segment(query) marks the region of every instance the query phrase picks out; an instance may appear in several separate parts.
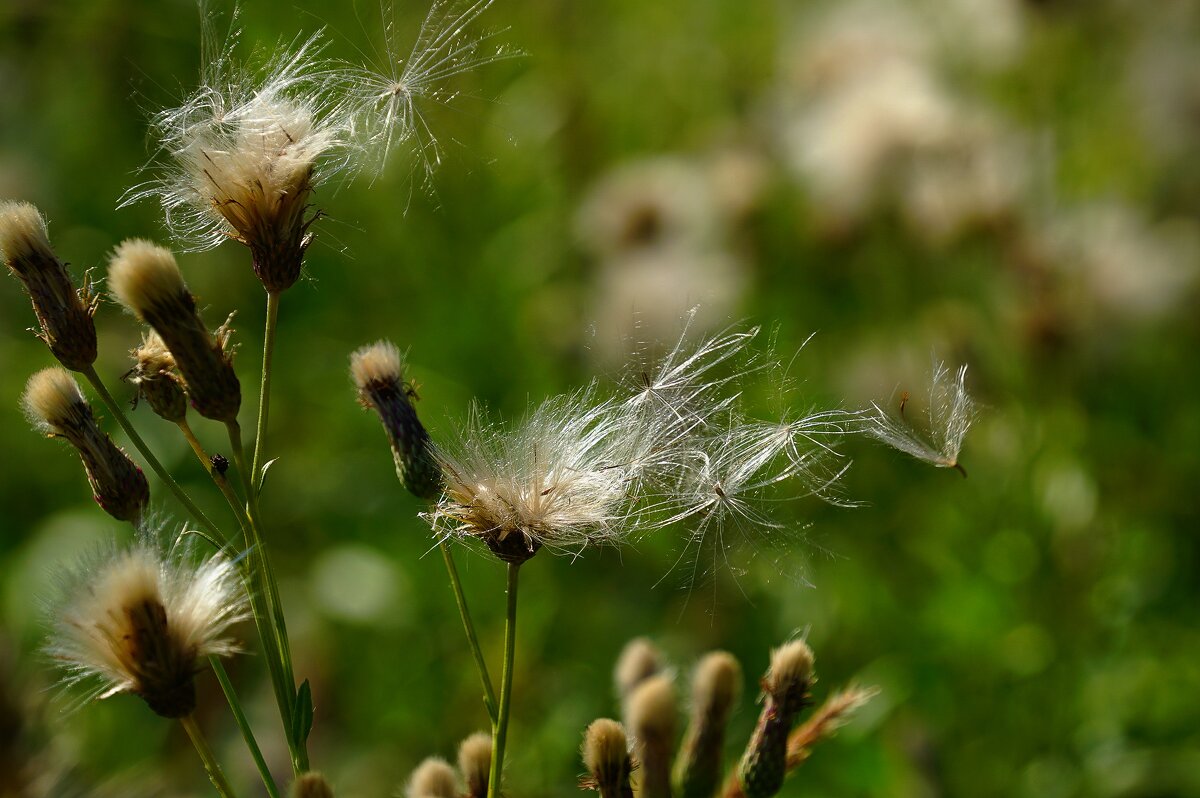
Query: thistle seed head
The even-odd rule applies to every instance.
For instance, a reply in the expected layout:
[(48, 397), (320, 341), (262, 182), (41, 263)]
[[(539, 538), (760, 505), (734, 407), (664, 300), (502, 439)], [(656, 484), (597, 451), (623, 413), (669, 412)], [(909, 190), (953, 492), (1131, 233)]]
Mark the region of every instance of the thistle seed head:
[(118, 246), (109, 264), (109, 286), (119, 302), (154, 329), (166, 346), (184, 380), (194, 408), (203, 416), (220, 421), (235, 421), (241, 400), (240, 385), (232, 366), (232, 358), (225, 344), (228, 334), (228, 323), (219, 330), (216, 337), (207, 330), (199, 316), (194, 300), (170, 251), (147, 241), (131, 239)]
[(151, 331), (143, 336), (142, 344), (131, 353), (136, 363), (127, 378), (135, 385), (141, 398), (147, 401), (156, 414), (167, 421), (178, 422), (186, 418), (187, 400), (185, 386), (182, 378), (177, 371), (174, 357), (156, 332)]
[(48, 238), (44, 219), (32, 204), (17, 202), (2, 202), (0, 206), (0, 254), (11, 272), (21, 281), (30, 297), (40, 328), (39, 336), (63, 365), (72, 370), (83, 371), (90, 367), (97, 357), (97, 337), (92, 317), (96, 303), (89, 283), (76, 290), (64, 264), (54, 254)]
[(141, 520), (149, 501), (148, 483), (141, 469), (98, 426), (91, 408), (73, 377), (62, 367), (51, 367), (35, 373), (27, 383), (22, 403), (31, 422), (50, 437), (62, 437), (75, 448), (81, 459), (96, 502), (108, 513), (117, 519), (136, 524)]
[(293, 782), (290, 792), (292, 798), (333, 798), (334, 794), (331, 786), (322, 774), (310, 771), (301, 775)]
[(477, 732), (467, 737), (461, 742), (458, 753), (458, 768), (466, 782), (468, 798), (486, 798), (489, 780), (492, 746), (492, 735), (485, 732)]
[(248, 602), (236, 564), (221, 555), (191, 563), (182, 549), (166, 551), (144, 539), (128, 549), (108, 551), (82, 564), (65, 577), (62, 600), (53, 612), (53, 632), (47, 651), (66, 671), (66, 684), (89, 682), (97, 684), (89, 697), (102, 698), (125, 692), (136, 694), (159, 716), (179, 719), (195, 709), (194, 677), (208, 656), (229, 656), (241, 650), (229, 636), (230, 627), (248, 617)]
[(614, 681), (618, 697), (623, 701), (627, 699), (634, 689), (645, 680), (663, 670), (664, 664), (662, 653), (652, 641), (645, 637), (638, 637), (629, 641), (621, 651), (614, 669)]
[(919, 432), (904, 414), (907, 394), (896, 412), (888, 412), (876, 405), (864, 423), (866, 433), (888, 445), (917, 459), (937, 467), (958, 469), (965, 477), (966, 472), (959, 462), (961, 447), (977, 413), (976, 405), (965, 387), (966, 364), (953, 373), (942, 362), (934, 364), (927, 410), (927, 432)]
[(595, 790), (601, 793), (602, 798), (617, 798), (621, 796), (632, 796), (630, 778), (634, 765), (629, 749), (625, 731), (621, 724), (612, 719), (599, 719), (592, 722), (586, 729), (581, 750), (582, 759), (588, 775), (581, 781), (581, 787)]
[(376, 411), (388, 436), (399, 481), (415, 496), (428, 500), (435, 500), (441, 492), (442, 482), (441, 468), (436, 461), (432, 443), (413, 406), (416, 392), (404, 379), (404, 360), (398, 348), (385, 340), (357, 349), (351, 356), (351, 375), (357, 389), (359, 401), (363, 406)]
[(645, 798), (671, 798), (670, 768), (678, 721), (677, 697), (673, 681), (668, 674), (657, 674), (646, 679), (634, 689), (625, 705), (625, 722), (634, 737), (635, 750), (640, 767), (639, 794)]
[(763, 691), (774, 701), (792, 712), (797, 711), (807, 698), (808, 691), (813, 681), (813, 669), (814, 661), (813, 652), (805, 641), (797, 639), (787, 643), (772, 652), (769, 670), (763, 680)]
[(407, 798), (460, 798), (458, 781), (455, 771), (445, 760), (438, 757), (427, 757), (412, 773), (406, 792)]
[(742, 675), (741, 667), (738, 661), (732, 654), (722, 651), (708, 653), (695, 668), (692, 684), (692, 709), (695, 716), (705, 718), (708, 723), (724, 724), (735, 706), (740, 695)]

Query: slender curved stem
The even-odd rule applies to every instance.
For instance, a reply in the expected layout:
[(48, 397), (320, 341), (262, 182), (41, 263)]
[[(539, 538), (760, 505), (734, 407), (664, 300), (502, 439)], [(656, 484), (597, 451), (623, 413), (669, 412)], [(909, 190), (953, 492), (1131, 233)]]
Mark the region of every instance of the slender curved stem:
[(210, 780), (222, 798), (234, 798), (234, 793), (222, 771), (206, 739), (196, 723), (193, 715), (188, 715), (180, 718), (180, 722), (188, 734), (207, 771)]
[(270, 798), (280, 798), (280, 794), (256, 740), (233, 686), (225, 669), (219, 658), (215, 656), (210, 656), (210, 663), (225, 695), (228, 703), (247, 746), (259, 772)]
[(178, 427), (190, 446), (199, 461), (226, 499), (232, 510), (249, 544), (251, 536), (245, 505), (239, 498), (234, 491), (226, 476), (214, 467), (211, 459), (195, 435), (185, 417), (176, 423)]
[(484, 690), (484, 703), (493, 727), (497, 722), (497, 706), (495, 693), (468, 608), (461, 583), (449, 544), (443, 540), (440, 544), (460, 615), (468, 641), (472, 651)]
[(155, 456), (130, 422), (119, 405), (107, 389), (92, 365), (81, 372), (100, 396), (121, 427), (147, 463), (159, 478), (184, 506), (206, 529), (210, 534), (219, 539), (223, 537), (217, 527), (183, 490)]
[(256, 620), (267, 651), (275, 693), (291, 755), (294, 772), (298, 775), (310, 769), (306, 747), (293, 739), (292, 724), (295, 711), (296, 688), (289, 640), (277, 583), (273, 573), (262, 536), (262, 523), (241, 436), (241, 429), (236, 420), (225, 422), (235, 461), (246, 497), (251, 556), (258, 567), (252, 567), (255, 577), (252, 583), (262, 588), (266, 599), (266, 618), (256, 612)]
[(515, 647), (518, 578), (520, 565), (510, 563), (507, 567), (507, 586), (506, 619), (504, 645), (505, 645), (500, 700), (497, 720), (493, 727), (493, 744), (487, 795), (491, 798), (497, 798), (501, 793), (501, 784), (508, 723), (510, 714)]
[(279, 293), (267, 292), (267, 300), (259, 402), (251, 477), (251, 483), (257, 482), (263, 462), (265, 438), (268, 422), (271, 379), (271, 368), (280, 297)]

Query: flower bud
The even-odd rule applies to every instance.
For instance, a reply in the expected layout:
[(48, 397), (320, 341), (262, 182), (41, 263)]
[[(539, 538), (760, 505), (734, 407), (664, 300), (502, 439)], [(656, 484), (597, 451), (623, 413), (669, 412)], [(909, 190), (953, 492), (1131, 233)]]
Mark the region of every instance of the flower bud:
[(442, 488), (441, 470), (434, 458), (430, 439), (412, 404), (416, 392), (404, 380), (402, 355), (391, 342), (380, 341), (356, 350), (351, 356), (351, 374), (358, 391), (359, 402), (365, 407), (374, 409), (379, 416), (389, 439), (399, 480), (415, 496), (428, 500), (436, 499)]
[(638, 790), (640, 798), (671, 798), (670, 766), (678, 719), (676, 694), (673, 682), (668, 674), (657, 674), (644, 680), (634, 689), (626, 703), (626, 724), (633, 735), (636, 755), (640, 765)]
[(146, 401), (157, 415), (168, 421), (179, 422), (185, 418), (187, 409), (187, 398), (183, 381), (176, 371), (174, 358), (158, 334), (152, 331), (143, 337), (143, 343), (131, 353), (136, 362), (128, 377), (138, 390), (138, 396)]
[(70, 370), (83, 371), (92, 366), (97, 356), (97, 335), (92, 317), (96, 304), (87, 283), (77, 292), (64, 264), (55, 256), (49, 242), (44, 221), (36, 208), (29, 203), (7, 202), (0, 204), (0, 254), (13, 274), (22, 282), (30, 298), (41, 329), (39, 335), (57, 359)]
[(581, 749), (581, 755), (588, 774), (581, 782), (580, 786), (598, 791), (602, 798), (632, 798), (633, 794), (630, 778), (634, 765), (628, 749), (626, 734), (620, 723), (610, 719), (598, 719), (588, 726)]
[(412, 773), (406, 792), (407, 798), (460, 798), (457, 777), (452, 767), (444, 760), (438, 757), (427, 757)]
[(662, 670), (663, 664), (662, 654), (648, 638), (638, 636), (627, 643), (618, 658), (614, 671), (614, 680), (618, 697), (623, 701), (627, 699), (637, 685)]
[(310, 771), (299, 776), (293, 783), (291, 789), (291, 798), (333, 798), (334, 793), (331, 786), (322, 774)]
[(148, 483), (141, 469), (97, 425), (91, 408), (73, 377), (61, 367), (51, 367), (35, 373), (28, 381), (23, 398), (23, 405), (28, 416), (35, 426), (52, 437), (62, 437), (76, 449), (84, 465), (96, 502), (113, 517), (136, 524), (140, 520), (149, 500)]
[(803, 640), (795, 640), (772, 652), (770, 667), (762, 682), (763, 692), (763, 706), (753, 735), (739, 766), (738, 777), (745, 798), (770, 798), (781, 789), (787, 770), (788, 737), (797, 715), (810, 702), (809, 690), (813, 681), (813, 653)]
[(696, 667), (692, 684), (692, 705), (690, 722), (675, 767), (674, 779), (678, 798), (711, 798), (720, 784), (726, 727), (740, 692), (742, 673), (737, 659), (727, 652), (712, 652), (704, 657)]
[(458, 753), (458, 761), (459, 769), (466, 783), (468, 798), (486, 798), (489, 780), (492, 746), (492, 735), (485, 732), (477, 732), (464, 739), (460, 745)]
[(119, 245), (109, 264), (109, 285), (115, 297), (161, 337), (186, 383), (193, 407), (204, 417), (226, 422), (235, 420), (241, 403), (240, 384), (232, 366), (232, 359), (224, 345), (224, 335), (213, 336), (204, 325), (197, 312), (195, 302), (170, 251), (144, 240), (130, 239)]

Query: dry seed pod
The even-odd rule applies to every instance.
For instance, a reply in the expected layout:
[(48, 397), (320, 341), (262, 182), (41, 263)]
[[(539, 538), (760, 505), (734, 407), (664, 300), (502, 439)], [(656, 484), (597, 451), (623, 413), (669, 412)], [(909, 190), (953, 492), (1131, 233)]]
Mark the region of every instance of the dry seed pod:
[(486, 798), (491, 760), (492, 740), (491, 734), (484, 732), (477, 732), (467, 737), (461, 742), (458, 753), (458, 766), (466, 785), (468, 798)]
[(98, 426), (91, 408), (73, 377), (61, 367), (51, 367), (35, 373), (28, 381), (23, 397), (23, 405), (30, 420), (50, 437), (62, 437), (75, 448), (81, 459), (96, 502), (114, 518), (138, 524), (149, 502), (149, 487), (142, 470)]
[(333, 798), (334, 793), (331, 786), (322, 774), (310, 771), (299, 776), (293, 783), (291, 790), (291, 798)]
[(205, 417), (224, 422), (235, 421), (241, 402), (240, 384), (225, 346), (228, 330), (226, 325), (214, 337), (200, 319), (194, 300), (170, 251), (144, 240), (130, 239), (119, 245), (109, 264), (109, 285), (115, 297), (141, 320), (150, 325), (166, 345), (186, 383), (193, 407)]
[(156, 414), (167, 421), (178, 423), (186, 418), (187, 398), (183, 381), (176, 371), (174, 358), (158, 334), (152, 331), (144, 335), (142, 344), (132, 352), (135, 362), (134, 368), (126, 376), (137, 388), (139, 397), (145, 400)]
[(630, 779), (634, 763), (629, 753), (626, 735), (622, 725), (611, 719), (598, 719), (589, 725), (585, 733), (581, 754), (588, 776), (581, 781), (581, 787), (598, 791), (602, 798), (632, 798), (633, 794)]
[(803, 640), (795, 640), (772, 652), (771, 664), (762, 682), (762, 696), (763, 706), (753, 735), (739, 766), (737, 777), (744, 798), (769, 798), (779, 792), (787, 771), (788, 737), (797, 715), (810, 701), (809, 690), (813, 681), (813, 653)]
[(639, 765), (639, 797), (644, 798), (671, 798), (670, 768), (678, 722), (677, 697), (672, 679), (666, 674), (658, 674), (644, 680), (634, 689), (626, 703), (626, 726), (633, 735), (635, 752)]
[(722, 774), (722, 757), (728, 720), (740, 694), (742, 674), (738, 660), (729, 653), (717, 651), (707, 654), (696, 667), (692, 685), (692, 706), (690, 722), (675, 765), (674, 779), (676, 794), (680, 798), (711, 798), (719, 785)]
[(444, 760), (438, 757), (427, 757), (412, 773), (406, 792), (407, 798), (460, 798), (458, 782), (454, 769)]
[(430, 440), (413, 407), (414, 391), (404, 379), (404, 360), (397, 347), (385, 340), (357, 349), (351, 356), (351, 374), (357, 389), (360, 403), (378, 414), (389, 439), (399, 480), (415, 496), (428, 500), (436, 499), (441, 492), (442, 482), (441, 470), (434, 458)]
[(30, 298), (40, 326), (40, 336), (61, 364), (74, 371), (84, 371), (91, 367), (97, 357), (97, 338), (92, 315), (97, 304), (86, 281), (82, 289), (76, 291), (64, 264), (55, 255), (50, 245), (44, 220), (34, 205), (18, 202), (0, 203), (0, 254), (13, 274), (22, 282)]

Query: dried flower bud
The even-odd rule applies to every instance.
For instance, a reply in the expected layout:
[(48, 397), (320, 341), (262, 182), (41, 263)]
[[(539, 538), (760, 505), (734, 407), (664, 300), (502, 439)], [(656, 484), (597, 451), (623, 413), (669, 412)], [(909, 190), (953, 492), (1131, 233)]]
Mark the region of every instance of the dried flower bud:
[(454, 770), (446, 761), (438, 757), (427, 757), (412, 773), (406, 792), (407, 798), (459, 798), (458, 780)]
[(657, 674), (642, 681), (631, 693), (625, 707), (626, 723), (634, 738), (635, 752), (640, 765), (639, 778), (639, 797), (644, 798), (671, 798), (670, 767), (678, 719), (676, 690), (669, 674)]
[(92, 317), (96, 304), (87, 283), (77, 292), (65, 266), (55, 255), (50, 245), (44, 220), (34, 206), (28, 203), (0, 202), (0, 254), (13, 274), (23, 283), (31, 299), (41, 330), (39, 335), (62, 364), (71, 370), (84, 371), (93, 364), (97, 356), (97, 337)]
[(663, 670), (663, 658), (661, 652), (647, 637), (637, 637), (627, 643), (618, 658), (614, 671), (614, 678), (618, 698), (624, 701), (641, 682)]
[(28, 416), (35, 426), (50, 436), (64, 438), (78, 451), (96, 502), (113, 517), (136, 524), (140, 520), (149, 500), (149, 487), (142, 470), (98, 427), (91, 408), (73, 377), (61, 367), (51, 367), (35, 373), (28, 381), (23, 397), (23, 405)]
[(293, 783), (291, 789), (291, 798), (333, 798), (334, 793), (331, 786), (322, 774), (310, 771), (299, 776)]
[(770, 667), (762, 682), (763, 694), (763, 707), (754, 732), (740, 764), (737, 776), (745, 798), (769, 798), (781, 789), (787, 770), (788, 737), (797, 715), (810, 702), (809, 690), (813, 681), (813, 653), (803, 640), (795, 640), (772, 652)]
[(581, 754), (588, 776), (583, 779), (580, 786), (598, 791), (602, 798), (632, 798), (633, 794), (630, 779), (634, 764), (629, 752), (626, 734), (620, 723), (610, 719), (598, 719), (588, 726), (584, 736)]
[(727, 652), (712, 652), (705, 656), (697, 666), (693, 677), (691, 718), (675, 767), (676, 794), (682, 798), (711, 798), (720, 782), (722, 769), (722, 758), (727, 724), (740, 692), (742, 673), (737, 659)]
[(812, 748), (817, 742), (830, 737), (849, 719), (851, 715), (877, 695), (880, 689), (874, 687), (866, 688), (851, 686), (831, 697), (814, 712), (812, 716), (789, 736), (787, 750), (787, 766), (790, 770), (802, 764), (809, 756)]
[(351, 373), (361, 405), (377, 411), (389, 439), (399, 480), (415, 496), (429, 500), (436, 499), (441, 492), (442, 482), (441, 470), (434, 458), (431, 442), (413, 407), (415, 392), (404, 380), (402, 355), (394, 345), (384, 340), (356, 350), (351, 356)]
[(464, 739), (460, 745), (458, 753), (458, 763), (459, 769), (466, 783), (468, 798), (486, 798), (490, 772), (492, 741), (491, 733), (477, 732)]
[(141, 320), (150, 325), (166, 345), (186, 383), (193, 407), (203, 416), (220, 421), (235, 421), (241, 400), (240, 385), (224, 343), (226, 327), (215, 338), (204, 325), (171, 252), (148, 241), (132, 239), (124, 242), (115, 251), (109, 265), (109, 283), (115, 297)]
[(187, 398), (182, 378), (176, 373), (175, 360), (158, 334), (152, 331), (143, 336), (143, 343), (131, 353), (137, 363), (127, 376), (137, 388), (139, 396), (145, 400), (156, 414), (167, 421), (178, 422), (186, 418)]
[(154, 712), (169, 719), (190, 715), (196, 702), (194, 678), (206, 657), (231, 655), (240, 649), (227, 635), (231, 627), (247, 617), (247, 599), (237, 565), (220, 554), (195, 564), (187, 561), (182, 550), (164, 551), (144, 540), (128, 550), (106, 552), (67, 575), (63, 602), (54, 615), (54, 633), (47, 651), (68, 670), (67, 683), (100, 682), (95, 694), (99, 699), (128, 691), (141, 697)]

